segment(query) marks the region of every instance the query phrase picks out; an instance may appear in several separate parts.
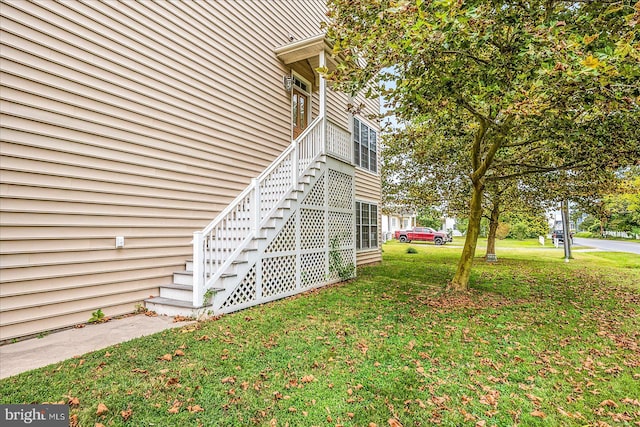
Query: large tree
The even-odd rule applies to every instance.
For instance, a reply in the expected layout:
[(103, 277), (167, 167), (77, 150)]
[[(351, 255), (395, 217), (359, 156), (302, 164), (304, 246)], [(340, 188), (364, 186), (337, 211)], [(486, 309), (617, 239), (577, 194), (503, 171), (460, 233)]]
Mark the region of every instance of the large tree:
[(335, 71), (326, 75), (344, 91), (355, 93), (367, 87), (378, 87), (400, 119), (409, 122), (430, 120), (437, 129), (446, 127), (448, 122), (460, 123), (462, 149), (467, 167), (465, 176), (471, 189), (469, 204), (469, 224), (462, 255), (450, 287), (455, 290), (467, 289), (479, 232), (484, 191), (488, 184), (527, 175), (557, 171), (598, 171), (634, 162), (640, 157), (640, 146), (633, 126), (640, 121), (639, 104), (640, 55), (635, 27), (640, 21), (640, 2), (632, 6), (631, 1), (487, 0), (329, 0), (327, 34), (334, 42), (334, 52), (345, 59)]

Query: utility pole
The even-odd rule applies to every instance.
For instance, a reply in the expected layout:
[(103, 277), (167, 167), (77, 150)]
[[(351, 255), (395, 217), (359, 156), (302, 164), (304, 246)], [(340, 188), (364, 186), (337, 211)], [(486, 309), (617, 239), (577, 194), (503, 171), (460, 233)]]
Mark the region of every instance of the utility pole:
[(570, 240), (571, 238), (571, 234), (569, 228), (569, 219), (568, 202), (566, 199), (561, 202), (561, 212), (563, 228), (563, 242), (565, 257), (565, 262), (569, 262), (570, 259), (572, 259), (571, 250), (571, 244)]

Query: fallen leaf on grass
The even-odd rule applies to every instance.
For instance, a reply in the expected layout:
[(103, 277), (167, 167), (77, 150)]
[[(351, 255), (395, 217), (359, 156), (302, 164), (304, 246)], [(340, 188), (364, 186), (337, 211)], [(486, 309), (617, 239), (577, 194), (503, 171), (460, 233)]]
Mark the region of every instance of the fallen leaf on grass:
[(104, 404), (103, 403), (99, 403), (97, 407), (96, 415), (100, 416), (101, 415), (108, 411), (108, 407)]
[(463, 409), (459, 409), (459, 411), (464, 418), (463, 422), (468, 422), (476, 420), (476, 417), (472, 414)]
[(194, 405), (192, 406), (188, 406), (187, 408), (190, 413), (202, 412), (205, 410), (199, 405)]
[(174, 356), (185, 356), (185, 353), (181, 350), (176, 350), (174, 354)]
[(234, 384), (236, 381), (236, 377), (232, 376), (230, 376), (222, 379), (221, 382), (224, 384), (228, 383), (230, 384)]
[(143, 369), (137, 368), (133, 368), (131, 372), (133, 373), (137, 373), (144, 374), (148, 373), (148, 371)]
[(95, 426), (93, 427), (105, 427), (104, 424), (100, 423), (95, 423)]
[(68, 405), (69, 404), (71, 406), (78, 406), (80, 402), (78, 397), (69, 397)]
[(124, 421), (127, 421), (130, 417), (131, 419), (132, 413), (132, 409), (128, 409), (125, 411), (121, 411), (121, 415)]
[(172, 355), (167, 353), (159, 358), (159, 360), (170, 361), (172, 361)]
[(498, 398), (500, 394), (498, 391), (490, 391), (490, 392), (483, 396), (479, 399), (479, 402), (483, 404), (495, 407), (497, 407), (498, 403)]
[(542, 401), (540, 398), (532, 394), (528, 393), (524, 395), (535, 405), (539, 405)]
[(303, 377), (302, 378), (300, 381), (302, 383), (309, 383), (314, 381), (315, 379), (316, 378), (312, 375), (307, 375)]
[(365, 356), (368, 351), (368, 347), (366, 343), (366, 342), (361, 340), (356, 344), (360, 352)]
[(195, 339), (198, 341), (206, 341), (210, 340), (210, 337), (207, 335), (203, 335), (200, 337)]
[(169, 409), (168, 410), (169, 413), (174, 414), (178, 413), (182, 404), (182, 403), (177, 400), (175, 400), (171, 408)]
[(535, 410), (530, 413), (531, 416), (536, 417), (543, 419), (546, 418), (546, 414), (544, 412), (537, 410)]
[(401, 423), (397, 420), (394, 418), (390, 418), (388, 421), (389, 426), (392, 427), (403, 427)]
[(179, 379), (176, 377), (171, 377), (173, 378), (169, 378), (165, 385), (165, 387), (168, 387), (174, 385), (179, 384)]
[(618, 407), (618, 404), (611, 400), (605, 400), (600, 403), (600, 406), (606, 406), (616, 408)]

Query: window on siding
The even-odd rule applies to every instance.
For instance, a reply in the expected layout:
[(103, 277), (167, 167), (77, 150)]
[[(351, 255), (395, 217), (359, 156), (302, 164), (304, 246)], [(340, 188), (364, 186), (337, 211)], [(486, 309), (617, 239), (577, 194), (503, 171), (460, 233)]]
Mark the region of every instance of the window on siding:
[(294, 78), (294, 85), (298, 87), (304, 91), (305, 92), (309, 92), (307, 86), (307, 84), (303, 82), (299, 79), (295, 77)]
[(356, 165), (372, 172), (377, 173), (377, 133), (371, 128), (363, 122), (354, 117), (353, 122), (354, 150), (354, 161)]
[(370, 249), (378, 247), (378, 211), (377, 205), (363, 202), (356, 202), (356, 249)]

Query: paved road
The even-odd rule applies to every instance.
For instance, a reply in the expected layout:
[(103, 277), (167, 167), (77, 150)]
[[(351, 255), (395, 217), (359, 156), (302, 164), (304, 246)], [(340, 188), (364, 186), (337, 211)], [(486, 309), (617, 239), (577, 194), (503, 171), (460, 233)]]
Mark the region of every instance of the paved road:
[(607, 251), (620, 252), (626, 252), (640, 254), (640, 243), (629, 242), (610, 240), (593, 239), (583, 238), (574, 238), (574, 248), (578, 249), (582, 246), (588, 246)]

